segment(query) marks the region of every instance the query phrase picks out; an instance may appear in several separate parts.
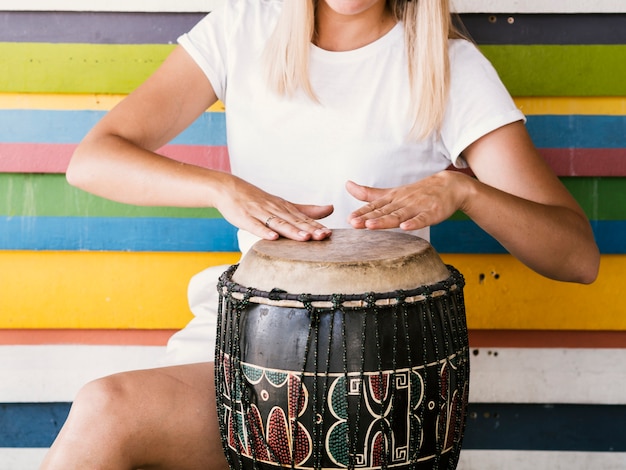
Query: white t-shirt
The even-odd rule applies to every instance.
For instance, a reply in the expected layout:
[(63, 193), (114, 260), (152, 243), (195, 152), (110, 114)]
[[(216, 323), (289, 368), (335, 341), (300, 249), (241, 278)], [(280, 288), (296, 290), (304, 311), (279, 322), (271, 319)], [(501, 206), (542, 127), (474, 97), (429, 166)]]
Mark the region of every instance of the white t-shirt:
[[(472, 43), (462, 40), (450, 40), (451, 82), (450, 99), (440, 134), (417, 142), (408, 140), (407, 135), (411, 122), (408, 112), (409, 93), (408, 72), (402, 23), (378, 40), (354, 51), (330, 52), (311, 45), (309, 72), (313, 89), (319, 99), (319, 104), (301, 92), (292, 97), (279, 96), (268, 88), (263, 72), (262, 53), (281, 10), (282, 0), (229, 0), (221, 7), (208, 15), (188, 33), (179, 38), (179, 42), (203, 70), (226, 109), (227, 139), (232, 172), (266, 191), (296, 203), (334, 205), (336, 211), (322, 222), (330, 228), (347, 227), (347, 215), (364, 204), (352, 198), (345, 190), (345, 182), (350, 179), (360, 184), (383, 188), (410, 183), (447, 168), (451, 164), (465, 166), (459, 155), (469, 144), (491, 131), (506, 124), (524, 119), (491, 65)], [(244, 252), (255, 240), (240, 232), (240, 247)], [(415, 233), (428, 239), (428, 230)]]

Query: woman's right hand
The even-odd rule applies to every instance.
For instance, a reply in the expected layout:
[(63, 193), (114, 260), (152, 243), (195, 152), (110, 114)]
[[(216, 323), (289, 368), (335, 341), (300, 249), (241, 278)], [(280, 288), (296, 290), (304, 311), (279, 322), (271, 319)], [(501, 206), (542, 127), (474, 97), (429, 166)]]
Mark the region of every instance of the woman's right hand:
[(214, 185), (215, 191), (211, 205), (218, 209), (224, 218), (234, 225), (263, 239), (274, 240), (281, 236), (297, 241), (322, 240), (331, 236), (331, 230), (320, 223), (316, 220), (330, 215), (333, 211), (333, 205), (313, 205), (295, 204), (268, 193), (253, 185), (233, 175), (222, 173), (219, 177), (220, 182)]

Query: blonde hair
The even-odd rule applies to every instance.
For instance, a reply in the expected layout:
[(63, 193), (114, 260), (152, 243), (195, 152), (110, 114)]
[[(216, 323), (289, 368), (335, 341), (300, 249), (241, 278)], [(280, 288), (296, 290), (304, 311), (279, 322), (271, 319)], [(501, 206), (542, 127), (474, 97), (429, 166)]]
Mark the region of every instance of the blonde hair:
[[(411, 96), (410, 114), (413, 120), (409, 136), (416, 139), (424, 138), (432, 132), (440, 129), (447, 103), (450, 79), (448, 49), (448, 39), (464, 37), (453, 24), (448, 0), (387, 0), (390, 9), (396, 20), (403, 22), (408, 62), (408, 72)], [(300, 88), (315, 101), (317, 98), (309, 80), (308, 70), (310, 45), (315, 33), (315, 9), (317, 0), (285, 0), (275, 29), (266, 46), (265, 57), (267, 68), (267, 77), (270, 87), (282, 95), (290, 95)]]

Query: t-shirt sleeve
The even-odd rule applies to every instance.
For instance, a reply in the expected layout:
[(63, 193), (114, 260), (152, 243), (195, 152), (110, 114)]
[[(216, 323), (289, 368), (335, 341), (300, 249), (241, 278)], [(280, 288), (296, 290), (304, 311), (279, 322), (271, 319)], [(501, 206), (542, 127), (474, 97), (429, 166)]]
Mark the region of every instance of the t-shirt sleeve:
[(230, 2), (224, 4), (207, 15), (188, 32), (178, 38), (178, 42), (190, 55), (206, 75), (219, 99), (223, 101), (226, 89), (227, 63), (227, 33), (229, 12), (227, 8)]
[(452, 40), (450, 48), (450, 95), (441, 131), (441, 138), (449, 158), (456, 167), (462, 168), (468, 166), (460, 155), (469, 145), (495, 129), (516, 121), (525, 121), (525, 116), (517, 107), (492, 65), (473, 44), (465, 40)]

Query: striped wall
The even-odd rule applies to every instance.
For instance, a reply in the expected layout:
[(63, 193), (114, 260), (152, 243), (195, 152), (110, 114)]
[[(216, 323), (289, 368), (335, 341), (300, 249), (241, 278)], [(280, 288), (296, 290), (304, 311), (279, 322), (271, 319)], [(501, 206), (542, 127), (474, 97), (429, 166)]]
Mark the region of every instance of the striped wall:
[[(234, 229), (214, 210), (133, 207), (102, 200), (69, 187), (62, 176), (74, 147), (98, 118), (147, 77), (171, 50), (177, 37), (221, 0), (90, 2), (90, 12), (80, 11), (84, 2), (23, 0), (18, 7), (0, 6), (0, 183), (0, 469), (34, 469), (61, 425), (76, 391), (86, 380), (117, 371), (157, 365), (168, 336), (190, 319), (185, 295), (188, 278), (206, 266), (236, 262)], [(590, 286), (564, 284), (540, 278), (515, 260), (470, 221), (458, 216), (432, 229), (432, 242), (444, 258), (465, 274), (472, 353), (471, 411), (461, 470), (626, 469), (626, 303), (621, 294), (626, 259), (626, 2), (618, 1), (456, 1), (468, 30), (497, 68), (528, 120), (528, 128), (539, 149), (589, 215), (603, 256), (599, 280)], [(218, 105), (208, 111), (184, 133), (161, 150), (168, 156), (200, 165), (228, 170), (222, 109)]]

